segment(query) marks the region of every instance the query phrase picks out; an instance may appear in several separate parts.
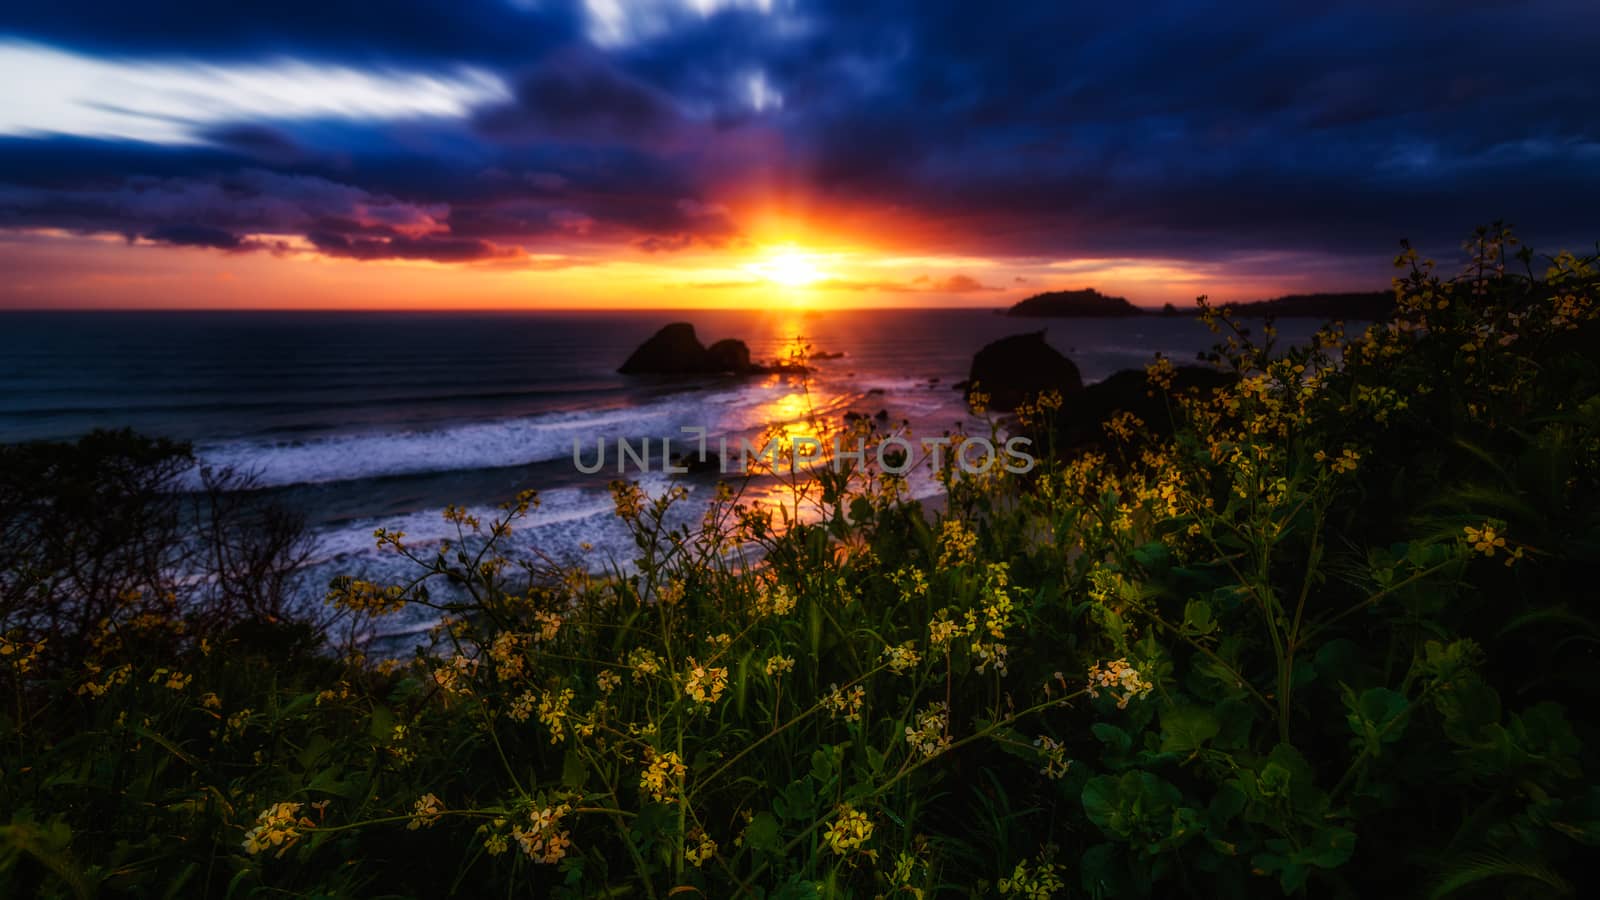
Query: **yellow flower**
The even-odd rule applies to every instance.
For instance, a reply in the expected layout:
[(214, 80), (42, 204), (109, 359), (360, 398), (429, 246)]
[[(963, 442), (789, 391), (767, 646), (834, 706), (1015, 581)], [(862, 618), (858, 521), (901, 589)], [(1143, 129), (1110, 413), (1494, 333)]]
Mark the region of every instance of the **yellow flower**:
[(948, 610), (940, 610), (934, 619), (929, 622), (929, 640), (930, 646), (939, 651), (948, 651), (953, 639), (963, 632), (962, 625), (949, 618)]
[(765, 667), (765, 671), (768, 676), (777, 676), (783, 673), (792, 671), (794, 666), (794, 658), (786, 656), (771, 656), (766, 662)]
[(917, 716), (915, 728), (909, 725), (904, 728), (905, 738), (912, 751), (924, 757), (933, 757), (949, 747), (953, 741), (948, 732), (948, 710), (943, 702), (932, 704)]
[(542, 641), (549, 641), (555, 639), (564, 621), (561, 616), (553, 612), (540, 610), (534, 613), (534, 618), (539, 625), (538, 638)]
[(519, 723), (525, 722), (531, 717), (538, 702), (538, 697), (533, 691), (525, 691), (512, 700), (507, 713), (510, 718)]
[(424, 794), (414, 803), (410, 821), (407, 826), (407, 830), (416, 830), (423, 827), (428, 827), (437, 822), (444, 810), (444, 806), (437, 796), (430, 792)]
[(276, 856), (281, 857), (299, 838), (303, 830), (315, 827), (315, 823), (308, 818), (299, 815), (302, 803), (283, 802), (272, 805), (258, 815), (255, 827), (247, 831), (242, 846), (248, 854), (255, 855), (275, 847), (279, 848)]
[(983, 416), (986, 411), (991, 398), (989, 394), (979, 390), (979, 383), (975, 382), (969, 387), (968, 396), (969, 407), (974, 415)]
[(701, 828), (695, 828), (690, 830), (686, 838), (684, 853), (686, 860), (698, 869), (716, 854), (718, 846)]
[[(19, 674), (25, 674), (33, 668), (47, 639), (41, 639), (37, 641), (13, 640), (0, 635), (0, 656)], [(81, 687), (78, 692), (82, 695), (85, 691)], [(95, 695), (103, 693), (103, 689)]]
[(835, 718), (842, 716), (846, 721), (859, 722), (864, 702), (865, 689), (858, 685), (848, 690), (841, 689), (835, 684), (830, 686), (830, 693), (824, 697), (822, 702)]
[(1044, 766), (1039, 770), (1041, 774), (1052, 780), (1058, 780), (1066, 775), (1070, 767), (1070, 761), (1066, 756), (1066, 749), (1065, 745), (1047, 736), (1041, 735), (1036, 738), (1034, 742), (1045, 762)]
[(538, 719), (544, 724), (551, 730), (550, 744), (560, 743), (566, 737), (566, 721), (570, 714), (570, 705), (575, 696), (574, 689), (563, 689), (558, 692), (543, 692), (538, 705)]
[(635, 483), (619, 481), (613, 481), (610, 486), (616, 514), (625, 521), (632, 521), (637, 519), (643, 511), (646, 499), (643, 490)]
[(1487, 557), (1493, 557), (1497, 549), (1505, 549), (1506, 541), (1504, 537), (1499, 535), (1493, 526), (1489, 523), (1485, 523), (1480, 529), (1469, 526), (1463, 528), (1466, 538), (1476, 552), (1480, 552)]
[(1049, 900), (1065, 890), (1065, 884), (1059, 874), (1059, 865), (1047, 862), (1041, 862), (1036, 871), (1030, 871), (1026, 861), (1018, 863), (1010, 877), (1000, 879), (997, 886), (1003, 896), (1016, 896), (1029, 900)]
[(998, 675), (1005, 675), (1008, 671), (1007, 663), (1008, 649), (1006, 644), (999, 642), (986, 642), (979, 640), (975, 640), (971, 643), (970, 650), (976, 662), (975, 669), (980, 674), (987, 672), (988, 668), (992, 666)]
[(1110, 436), (1125, 442), (1131, 442), (1136, 438), (1140, 430), (1145, 426), (1145, 422), (1137, 416), (1126, 412), (1122, 412), (1115, 415), (1101, 425), (1103, 430)]
[(903, 674), (917, 667), (921, 660), (921, 656), (915, 649), (915, 641), (908, 641), (901, 644), (886, 647), (882, 655), (887, 661), (888, 667), (896, 674)]
[(524, 637), (511, 631), (503, 631), (497, 634), (489, 649), (489, 654), (495, 665), (495, 675), (502, 680), (513, 680), (523, 675), (526, 665), (526, 658), (523, 652)]
[(943, 523), (941, 535), (941, 553), (939, 563), (941, 568), (970, 563), (975, 559), (975, 550), (978, 539), (976, 534), (959, 519), (951, 518)]
[(570, 813), (570, 807), (564, 804), (546, 809), (535, 809), (530, 814), (529, 828), (516, 824), (511, 830), (511, 837), (519, 844), (525, 855), (540, 864), (555, 864), (564, 858), (570, 845), (570, 832), (557, 830), (566, 813)]
[[(362, 612), (375, 616), (390, 615), (405, 608), (404, 591), (401, 586), (381, 586), (369, 581), (341, 577), (334, 580), (326, 597), (328, 603), (338, 608), (356, 612)], [(380, 545), (385, 541), (380, 538)]]
[[(1361, 458), (1358, 452), (1349, 448), (1341, 450), (1341, 455), (1332, 461), (1331, 468), (1334, 472), (1343, 474), (1355, 471)], [(1314, 458), (1319, 462), (1324, 462), (1329, 458), (1325, 452), (1318, 450)]]
[(677, 753), (670, 751), (659, 753), (652, 748), (646, 748), (647, 766), (641, 775), (640, 788), (658, 802), (669, 803), (674, 801), (686, 773), (686, 769)]
[(192, 680), (193, 676), (162, 667), (155, 669), (149, 679), (150, 684), (160, 683), (169, 690), (178, 691), (184, 690)]
[(707, 705), (715, 702), (726, 689), (728, 681), (728, 671), (726, 667), (714, 667), (702, 666), (691, 657), (688, 661), (690, 666), (688, 679), (685, 688), (685, 693), (698, 704)]
[(754, 610), (759, 617), (780, 616), (786, 615), (795, 608), (796, 602), (787, 586), (777, 581), (775, 577), (768, 576), (755, 579), (756, 592), (754, 603)]
[(840, 807), (838, 816), (825, 834), (825, 841), (830, 849), (836, 854), (842, 856), (859, 849), (871, 839), (874, 826), (866, 814), (846, 804)]
[(457, 653), (448, 665), (434, 668), (432, 674), (433, 681), (447, 693), (454, 694), (458, 693), (462, 694), (471, 693), (471, 679), (477, 669), (479, 661)]
[(1147, 379), (1153, 389), (1166, 391), (1171, 389), (1176, 370), (1171, 360), (1164, 356), (1158, 355), (1154, 361), (1146, 366)]
[(391, 742), (388, 750), (403, 766), (415, 760), (415, 751), (405, 745), (405, 741), (408, 735), (408, 726), (401, 724), (396, 724), (391, 733)]
[(640, 646), (629, 653), (628, 663), (633, 673), (633, 679), (637, 682), (642, 682), (645, 677), (660, 674), (660, 662), (653, 652)]
[(1123, 658), (1105, 663), (1096, 663), (1089, 671), (1087, 691), (1091, 697), (1099, 698), (1101, 690), (1105, 690), (1116, 699), (1118, 708), (1125, 709), (1131, 700), (1145, 696), (1153, 690), (1153, 685), (1142, 677), (1140, 673)]

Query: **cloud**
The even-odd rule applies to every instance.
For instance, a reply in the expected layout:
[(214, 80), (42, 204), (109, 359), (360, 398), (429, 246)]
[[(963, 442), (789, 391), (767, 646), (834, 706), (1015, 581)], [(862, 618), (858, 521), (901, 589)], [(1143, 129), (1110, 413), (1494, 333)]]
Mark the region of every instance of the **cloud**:
[(939, 278), (923, 275), (914, 277), (908, 281), (840, 278), (821, 279), (811, 286), (821, 290), (859, 292), (948, 294), (993, 291), (1001, 289), (983, 284), (976, 279), (961, 273)]
[(193, 225), (173, 224), (156, 228), (141, 235), (147, 240), (179, 246), (200, 247), (225, 250), (239, 250), (245, 245), (240, 237), (226, 230), (204, 225)]
[(339, 119), (370, 121), (435, 117), (463, 118), (475, 108), (511, 95), (498, 75), (466, 66), (444, 74), (394, 69), (372, 70), (287, 59), (243, 64), (108, 60), (12, 40), (0, 43), (0, 83), (16, 94), (0, 98), (0, 135), (62, 134), (170, 144), (201, 143), (212, 126), (256, 120)]
[(586, 34), (596, 45), (604, 47), (625, 46), (658, 37), (672, 29), (706, 19), (726, 10), (746, 10), (769, 15), (782, 0), (583, 0), (581, 5), (586, 13)]
[(426, 260), (449, 263), (472, 262), (509, 258), (522, 254), (521, 248), (500, 247), (481, 240), (431, 236), (418, 238), (395, 237), (385, 238), (364, 238), (335, 233), (314, 231), (306, 237), (322, 254), (332, 257), (367, 261), (378, 260)]
[[(1600, 191), (1600, 123), (1589, 113), (1600, 90), (1600, 22), (1572, 0), (1480, 5), (1362, 0), (1319, 9), (1255, 0), (1224, 8), (1164, 0), (1137, 17), (1118, 7), (1006, 3), (977, 14), (965, 3), (901, 0), (468, 0), (448, 6), (397, 0), (380, 13), (301, 0), (125, 4), (89, 0), (71, 7), (14, 3), (0, 15), (3, 59), (41, 62), (0, 88), (0, 171), (0, 227), (93, 231), (229, 251), (226, 235), (324, 235), (325, 252), (359, 258), (479, 258), (510, 248), (592, 255), (740, 246), (751, 226), (740, 215), (767, 209), (863, 233), (878, 226), (898, 255), (999, 260), (1215, 260), (1232, 267), (1272, 253), (1273, 265), (1333, 266), (1382, 256), (1402, 236), (1437, 246), (1480, 221), (1502, 217), (1530, 228), (1537, 247), (1588, 240)], [(903, 271), (977, 273), (910, 280), (841, 279), (832, 290), (987, 291), (986, 270), (964, 262), (947, 268), (909, 264)]]
[(1001, 288), (984, 285), (975, 278), (962, 274), (956, 274), (933, 283), (929, 289), (940, 293), (962, 293), (999, 290)]
[(570, 51), (548, 58), (517, 82), (508, 102), (482, 111), (477, 121), (484, 134), (499, 140), (580, 140), (636, 143), (661, 137), (675, 127), (679, 117), (671, 97), (615, 69), (593, 53)]
[(308, 0), (231, 0), (227, 4), (203, 0), (76, 0), (71, 4), (9, 4), (0, 15), (0, 31), (45, 43), (81, 48), (105, 55), (229, 56), (240, 57), (293, 53), (319, 58), (433, 62), (464, 59), (505, 62), (520, 61), (581, 38), (587, 17), (574, 4), (556, 0), (460, 0), (447, 4), (402, 0), (386, 3), (379, 12), (367, 5)]

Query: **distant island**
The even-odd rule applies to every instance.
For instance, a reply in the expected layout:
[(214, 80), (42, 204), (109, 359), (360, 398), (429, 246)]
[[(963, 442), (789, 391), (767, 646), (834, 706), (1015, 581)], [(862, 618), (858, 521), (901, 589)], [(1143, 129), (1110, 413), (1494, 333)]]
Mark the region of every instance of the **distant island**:
[(1006, 312), (1009, 317), (1119, 317), (1143, 315), (1148, 313), (1124, 298), (1105, 295), (1092, 288), (1078, 290), (1049, 291), (1032, 296), (1017, 303)]
[(1395, 300), (1393, 290), (1362, 292), (1336, 292), (1289, 295), (1274, 299), (1247, 303), (1229, 304), (1235, 315), (1245, 317), (1311, 317), (1329, 319), (1379, 320), (1389, 319), (1394, 314)]
[[(1395, 298), (1390, 290), (1365, 292), (1339, 292), (1290, 295), (1263, 301), (1225, 304), (1239, 317), (1311, 317), (1329, 319), (1381, 320), (1392, 316)], [(1125, 298), (1106, 295), (1092, 288), (1041, 293), (1022, 300), (1005, 311), (1004, 315), (1016, 317), (1054, 318), (1126, 317), (1143, 315), (1188, 316), (1193, 314), (1192, 308), (1180, 308), (1168, 303), (1159, 311), (1137, 306)]]

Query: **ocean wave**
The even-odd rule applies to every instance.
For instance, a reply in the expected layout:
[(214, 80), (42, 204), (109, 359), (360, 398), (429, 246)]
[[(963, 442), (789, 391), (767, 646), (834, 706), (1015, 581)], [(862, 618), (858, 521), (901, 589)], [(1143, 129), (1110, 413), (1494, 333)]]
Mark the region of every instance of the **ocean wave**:
[(772, 392), (758, 385), (727, 391), (676, 395), (636, 406), (595, 411), (557, 412), (425, 429), (358, 432), (288, 441), (238, 440), (199, 446), (196, 451), (202, 465), (253, 473), (262, 487), (325, 483), (434, 472), (500, 468), (570, 458), (575, 439), (591, 449), (596, 438), (680, 437), (680, 427), (705, 427), (713, 433), (739, 430), (762, 424), (753, 417)]
[[(547, 553), (563, 555), (576, 551), (583, 542), (599, 546), (618, 544), (617, 549), (628, 549), (617, 540), (628, 536), (620, 521), (615, 519), (614, 502), (608, 490), (565, 488), (540, 493), (538, 507), (519, 523), (503, 543), (508, 547), (532, 545)], [(306, 562), (309, 567), (379, 556), (372, 534), (377, 527), (405, 533), (407, 545), (417, 548), (430, 548), (445, 540), (457, 541), (457, 526), (444, 517), (441, 509), (428, 509), (393, 515), (369, 517), (332, 523), (314, 532), (315, 556)], [(497, 505), (468, 506), (467, 512), (487, 525), (505, 514)], [(653, 474), (636, 479), (649, 494), (658, 495), (670, 484), (664, 476)]]

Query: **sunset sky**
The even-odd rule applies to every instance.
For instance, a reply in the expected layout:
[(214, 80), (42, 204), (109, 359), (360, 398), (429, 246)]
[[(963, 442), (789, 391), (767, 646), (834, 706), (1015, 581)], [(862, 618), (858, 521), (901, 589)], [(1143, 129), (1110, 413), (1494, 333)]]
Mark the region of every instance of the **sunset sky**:
[(1445, 256), (1476, 223), (1506, 218), (1542, 249), (1589, 245), (1600, 205), (1600, 19), (1591, 0), (1503, 3), (1200, 4), (874, 2), (831, 0), (506, 0), (331, 5), (325, 1), (153, 2), (7, 3), (0, 27), (0, 307), (437, 308), (751, 305), (998, 306), (1044, 289), (1093, 286), (1144, 303), (1257, 299), (1295, 291), (1384, 287), (1398, 238)]

